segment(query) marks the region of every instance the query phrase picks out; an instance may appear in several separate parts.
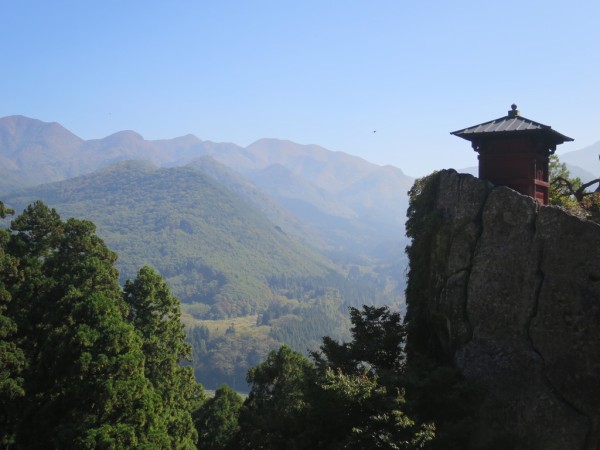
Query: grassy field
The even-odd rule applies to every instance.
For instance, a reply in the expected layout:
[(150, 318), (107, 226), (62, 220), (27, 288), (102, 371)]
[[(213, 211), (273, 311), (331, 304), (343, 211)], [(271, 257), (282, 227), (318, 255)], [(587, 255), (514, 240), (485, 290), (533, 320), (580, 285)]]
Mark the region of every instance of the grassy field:
[(268, 335), (270, 328), (269, 326), (257, 326), (256, 323), (259, 316), (255, 315), (221, 320), (199, 320), (184, 312), (182, 315), (182, 320), (186, 327), (205, 326), (209, 331), (211, 338), (214, 338), (224, 334), (229, 327), (233, 326), (237, 333), (255, 333)]

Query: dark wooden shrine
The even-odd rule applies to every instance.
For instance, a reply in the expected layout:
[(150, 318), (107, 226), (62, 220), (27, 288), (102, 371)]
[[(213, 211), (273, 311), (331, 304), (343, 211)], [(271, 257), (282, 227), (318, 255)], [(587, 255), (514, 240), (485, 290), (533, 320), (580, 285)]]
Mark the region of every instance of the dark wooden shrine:
[(536, 199), (542, 204), (547, 204), (549, 187), (548, 176), (549, 156), (555, 152), (556, 146), (572, 139), (554, 130), (550, 127), (522, 117), (514, 103), (507, 116), (450, 133), (470, 141), (473, 149), (479, 153), (479, 178), (487, 180), (497, 185), (503, 185)]

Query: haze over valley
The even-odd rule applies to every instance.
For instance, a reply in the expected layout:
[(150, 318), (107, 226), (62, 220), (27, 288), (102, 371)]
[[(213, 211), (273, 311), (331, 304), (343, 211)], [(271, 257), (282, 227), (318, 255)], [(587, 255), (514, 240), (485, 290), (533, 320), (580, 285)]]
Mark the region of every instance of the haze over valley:
[[(213, 365), (198, 376), (211, 387), (226, 381), (241, 390), (246, 369), (264, 359), (268, 351), (283, 342), (302, 352), (316, 348), (323, 335), (347, 336), (347, 307), (365, 304), (390, 304), (402, 309), (406, 241), (403, 230), (408, 190), (414, 180), (392, 166), (382, 167), (344, 153), (272, 139), (263, 139), (247, 147), (202, 141), (191, 135), (170, 140), (147, 141), (133, 131), (118, 132), (103, 139), (84, 141), (58, 124), (17, 116), (0, 119), (2, 200), (18, 212), (40, 198), (62, 216), (93, 220), (100, 236), (120, 256), (117, 262), (122, 282), (133, 277), (141, 265), (148, 264), (158, 270), (184, 304), (184, 318), (192, 336), (195, 326), (211, 331), (200, 345), (208, 353), (231, 354), (237, 369), (225, 369), (207, 357), (197, 358)], [(220, 347), (241, 345), (242, 341), (254, 350), (234, 348), (225, 351)], [(256, 354), (251, 361), (240, 359), (238, 354)]]
[[(185, 320), (190, 336), (196, 336), (195, 347), (203, 348), (203, 367), (197, 367), (197, 376), (211, 388), (224, 381), (243, 391), (245, 370), (283, 342), (302, 352), (316, 348), (322, 336), (347, 337), (347, 307), (365, 304), (390, 305), (403, 311), (406, 262), (404, 226), (408, 199), (407, 192), (415, 180), (396, 167), (377, 165), (349, 154), (277, 139), (262, 139), (244, 148), (232, 143), (214, 143), (189, 135), (166, 140), (148, 141), (134, 131), (121, 131), (101, 139), (83, 140), (57, 123), (49, 123), (21, 116), (0, 118), (0, 190), (4, 203), (19, 212), (34, 200), (42, 200), (62, 216), (89, 219), (96, 224), (98, 233), (119, 256), (117, 263), (122, 283), (134, 277), (138, 268), (147, 263), (157, 269), (183, 303)], [(590, 175), (600, 149), (599, 144), (561, 156), (574, 174)], [(230, 362), (217, 361), (216, 354), (230, 355)], [(253, 359), (241, 358), (241, 354), (254, 354)]]

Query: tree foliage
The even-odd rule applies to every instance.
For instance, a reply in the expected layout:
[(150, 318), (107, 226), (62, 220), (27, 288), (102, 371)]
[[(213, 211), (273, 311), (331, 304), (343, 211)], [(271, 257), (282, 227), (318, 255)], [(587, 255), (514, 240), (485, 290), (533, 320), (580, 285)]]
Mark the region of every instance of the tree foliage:
[(243, 333), (233, 333), (219, 337), (212, 341), (205, 357), (197, 365), (198, 371), (206, 381), (208, 386), (212, 387), (220, 381), (226, 380), (228, 384), (237, 390), (247, 392), (246, 375), (249, 368), (258, 364), (265, 359), (271, 350), (277, 347), (277, 343), (269, 337), (264, 338), (257, 334)]
[(324, 337), (320, 352), (313, 353), (317, 365), (342, 370), (347, 373), (359, 374), (366, 369), (379, 373), (390, 372), (401, 374), (403, 370), (405, 356), (403, 348), (406, 336), (406, 330), (399, 313), (390, 311), (388, 307), (378, 307), (365, 305), (362, 310), (355, 308), (350, 308), (351, 330), (352, 341), (340, 344), (329, 337)]
[(388, 304), (401, 297), (400, 291), (390, 292), (390, 276), (386, 267), (376, 267), (373, 261), (365, 262), (366, 270), (356, 270), (352, 277), (347, 277), (346, 272), (313, 249), (301, 244), (293, 235), (276, 228), (261, 212), (245, 203), (240, 197), (192, 167), (166, 168), (159, 169), (141, 161), (124, 161), (94, 173), (62, 182), (24, 190), (9, 197), (10, 204), (22, 208), (33, 199), (41, 197), (64, 215), (89, 219), (97, 225), (99, 234), (119, 256), (120, 282), (134, 278), (141, 265), (149, 264), (160, 272), (176, 296), (185, 304), (202, 304), (207, 307), (195, 311), (200, 319), (226, 319), (264, 312), (275, 295), (301, 301), (321, 296), (325, 289), (338, 291), (345, 305)]
[(363, 310), (351, 309), (352, 342), (340, 343), (325, 337), (320, 353), (313, 353), (315, 364), (286, 346), (272, 352), (266, 361), (249, 371), (248, 380), (253, 388), (240, 413), (241, 439), (245, 448), (284, 449), (307, 449), (311, 448), (340, 449), (385, 448), (389, 449), (420, 448), (433, 437), (434, 430), (432, 425), (420, 426), (406, 414), (404, 394), (401, 385), (403, 370), (403, 349), (404, 333), (399, 314), (390, 312), (388, 308), (363, 307)]
[[(16, 399), (24, 395), (22, 372), (26, 364), (25, 355), (16, 341), (15, 337), (17, 326), (14, 320), (7, 312), (12, 298), (6, 283), (17, 275), (17, 260), (7, 252), (7, 245), (10, 240), (10, 233), (6, 230), (0, 228), (0, 364), (0, 430), (12, 430), (15, 425), (13, 406)], [(0, 447), (7, 447), (11, 440), (11, 434), (0, 432)], [(0, 215), (3, 219), (9, 212), (0, 201)]]
[[(1, 349), (7, 344), (22, 352), (24, 362), (18, 365), (18, 378), (13, 377), (12, 388), (0, 391), (1, 418), (3, 426), (0, 430), (2, 442), (16, 448), (128, 448), (137, 447), (168, 448), (187, 447), (172, 444), (169, 415), (174, 414), (159, 387), (147, 369), (147, 364), (164, 367), (159, 357), (165, 358), (167, 367), (179, 359), (163, 354), (149, 354), (148, 335), (143, 332), (150, 326), (140, 318), (137, 322), (127, 320), (130, 309), (124, 298), (115, 267), (116, 256), (95, 233), (95, 226), (91, 222), (72, 219), (63, 222), (56, 212), (41, 202), (35, 202), (11, 223), (11, 229), (0, 234), (2, 246), (0, 278), (2, 299), (10, 298), (10, 302), (1, 304), (11, 324), (8, 333), (2, 333)], [(182, 378), (173, 388), (175, 393), (188, 388)], [(158, 280), (141, 278), (136, 286), (145, 293), (143, 284)], [(177, 329), (178, 316), (168, 318)]]
[(197, 434), (191, 418), (191, 410), (198, 397), (202, 395), (200, 388), (195, 384), (192, 367), (180, 364), (191, 359), (191, 346), (185, 341), (186, 335), (180, 318), (181, 314), (179, 300), (171, 295), (169, 288), (158, 273), (148, 266), (144, 266), (139, 272), (135, 280), (126, 282), (124, 289), (124, 297), (128, 307), (127, 321), (131, 323), (142, 338), (142, 350), (145, 356), (144, 373), (162, 400), (163, 407), (161, 411), (163, 421), (167, 428), (171, 448), (194, 448), (194, 444), (197, 440)]
[[(273, 298), (268, 308), (253, 321), (257, 325), (244, 330), (234, 329), (230, 322), (222, 322), (221, 332), (209, 333), (207, 328), (201, 325), (188, 327), (188, 340), (192, 345), (194, 354), (193, 363), (196, 379), (208, 389), (215, 389), (225, 382), (236, 391), (247, 392), (249, 388), (245, 381), (247, 370), (265, 360), (270, 351), (284, 344), (305, 355), (318, 348), (323, 335), (327, 334), (337, 339), (349, 338), (349, 320), (342, 312), (342, 300), (337, 292), (326, 289), (321, 289), (311, 293), (311, 297), (300, 300), (289, 299), (283, 296), (277, 296)], [(223, 327), (228, 328), (223, 335)]]
[(282, 449), (309, 448), (308, 444), (312, 442), (307, 434), (311, 431), (308, 416), (311, 406), (310, 399), (312, 383), (312, 364), (300, 354), (284, 346), (277, 351), (272, 351), (264, 362), (248, 371), (248, 382), (252, 384), (252, 389), (241, 411), (240, 421), (243, 431), (242, 440), (244, 448), (253, 449)]
[(63, 215), (84, 217), (96, 223), (100, 234), (120, 256), (118, 265), (121, 275), (121, 282), (134, 278), (141, 265), (149, 264), (161, 273), (175, 294), (185, 303), (201, 302), (210, 306), (206, 319), (221, 319), (252, 314), (264, 308), (273, 294), (267, 281), (284, 273), (289, 276), (319, 278), (335, 271), (334, 266), (316, 252), (277, 230), (260, 212), (246, 204), (242, 199), (198, 170), (188, 167), (157, 169), (133, 160), (117, 164), (92, 174), (39, 188), (29, 189), (10, 199), (12, 205), (22, 205), (34, 198), (43, 198), (58, 209)]
[(421, 448), (435, 436), (434, 424), (427, 424), (417, 427), (414, 420), (406, 415), (404, 392), (399, 388), (383, 384), (379, 377), (366, 371), (361, 374), (346, 374), (339, 370), (335, 372), (329, 367), (318, 385), (323, 392), (319, 403), (318, 416), (324, 429), (335, 430), (328, 438), (331, 442), (329, 448), (359, 449), (370, 448), (399, 449), (412, 449)]
[[(595, 221), (600, 221), (600, 177), (583, 183), (579, 177), (572, 178), (565, 163), (561, 163), (557, 155), (550, 155), (549, 172), (550, 187), (549, 194), (549, 204), (562, 207), (580, 218), (588, 218)], [(589, 188), (597, 184), (596, 190), (589, 190)]]
[(236, 450), (239, 448), (238, 443), (239, 436), (238, 435), (240, 428), (238, 422), (239, 411), (243, 403), (243, 399), (234, 391), (225, 384), (215, 391), (214, 397), (205, 402), (199, 409), (194, 412), (194, 421), (199, 435), (198, 450)]
[(9, 208), (6, 207), (3, 202), (0, 201), (0, 218), (4, 219), (7, 215), (11, 215), (15, 213), (15, 212), (13, 209)]
[[(340, 430), (339, 439), (344, 441), (344, 448), (418, 448), (433, 437), (433, 425), (416, 426), (415, 421), (408, 417), (404, 392), (406, 328), (399, 313), (390, 311), (388, 307), (363, 306), (362, 310), (350, 308), (352, 341), (340, 343), (325, 337), (319, 352), (312, 354), (321, 375), (321, 387), (325, 392), (324, 398), (330, 399), (321, 410), (321, 421), (334, 420), (330, 428)], [(334, 410), (328, 410), (333, 405)]]

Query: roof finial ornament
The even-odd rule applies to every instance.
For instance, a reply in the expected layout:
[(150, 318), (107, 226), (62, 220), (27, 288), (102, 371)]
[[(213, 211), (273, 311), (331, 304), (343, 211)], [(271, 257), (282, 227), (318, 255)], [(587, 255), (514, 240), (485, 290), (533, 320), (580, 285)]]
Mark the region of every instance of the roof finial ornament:
[(514, 102), (511, 106), (511, 111), (508, 111), (508, 116), (513, 117), (520, 116), (520, 112), (517, 108), (517, 106)]

